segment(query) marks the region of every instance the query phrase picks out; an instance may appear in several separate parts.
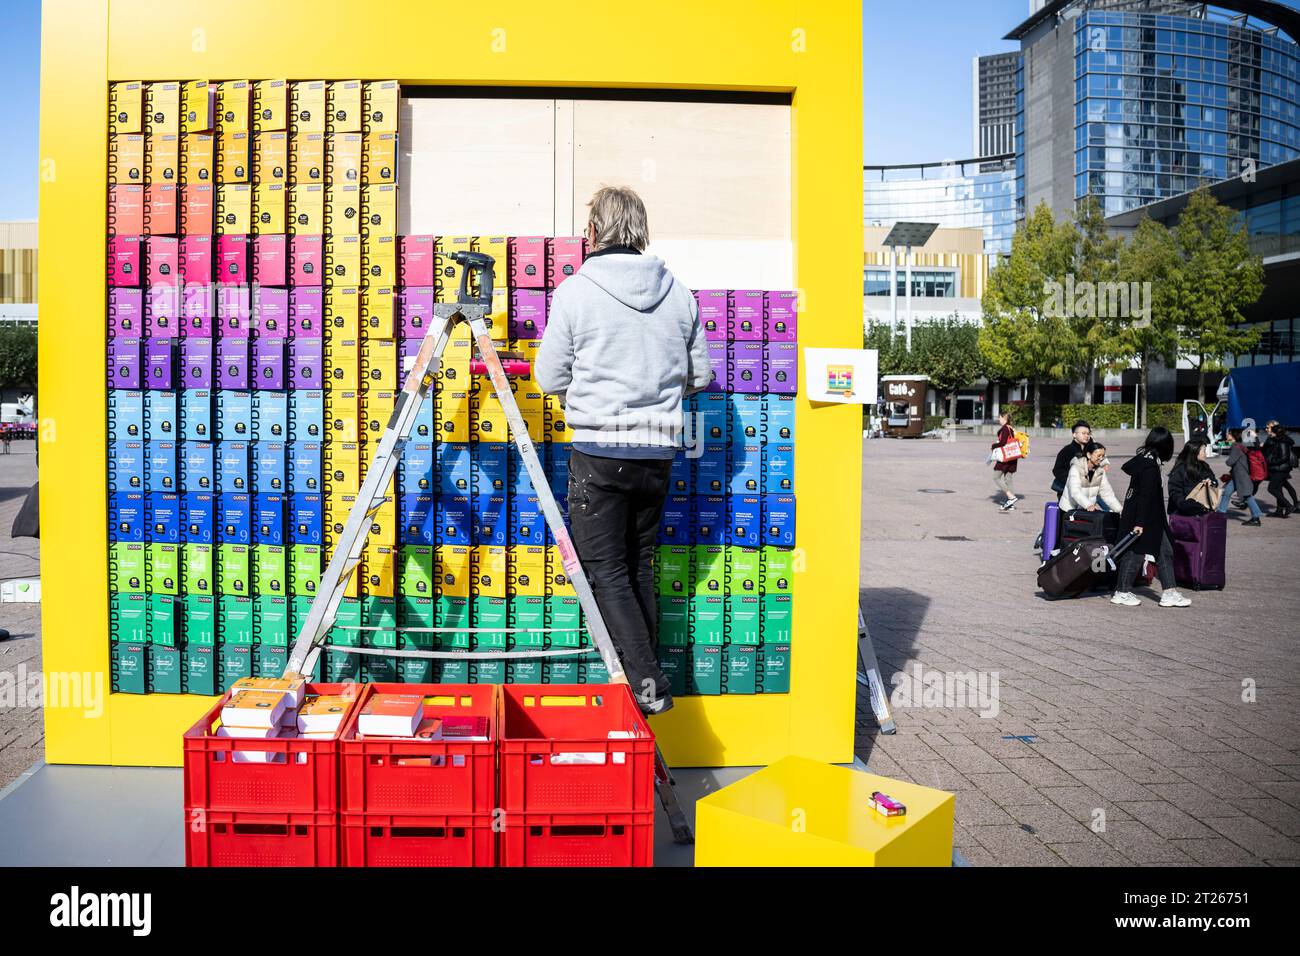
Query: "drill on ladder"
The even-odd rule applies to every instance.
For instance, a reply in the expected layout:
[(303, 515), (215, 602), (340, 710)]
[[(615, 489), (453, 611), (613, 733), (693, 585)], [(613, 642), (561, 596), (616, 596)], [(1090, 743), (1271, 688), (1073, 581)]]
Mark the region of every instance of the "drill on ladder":
[[(483, 253), (460, 251), (452, 257), (463, 268), (456, 303), (435, 303), (434, 315), (376, 448), (353, 506), (320, 581), (316, 595), (287, 661), (286, 676), (306, 675), (313, 671), (352, 575), (357, 570), (374, 515), (383, 503), (417, 416), (428, 395), (455, 326), (463, 322), (469, 326), (480, 362), (501, 402), (512, 439), (539, 498), (543, 515), (555, 541), (566, 575), (577, 593), (590, 636), (604, 663), (611, 683), (629, 683), (510, 387), (508, 374), (527, 374), (528, 364), (515, 359), (502, 360), (491, 339), (486, 318), (492, 307), (493, 258)], [(399, 657), (494, 659), (536, 658), (589, 653), (589, 649), (472, 652), (468, 654), (433, 651), (348, 647), (344, 652)], [(655, 785), (677, 843), (693, 843), (692, 830), (676, 798), (673, 779), (656, 744)], [(477, 273), (477, 295), (471, 292), (470, 280)]]

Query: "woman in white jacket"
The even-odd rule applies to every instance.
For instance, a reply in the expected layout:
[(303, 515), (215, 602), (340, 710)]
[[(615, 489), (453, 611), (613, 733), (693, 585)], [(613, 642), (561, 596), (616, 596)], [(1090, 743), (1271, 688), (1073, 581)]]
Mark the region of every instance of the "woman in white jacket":
[(1105, 447), (1097, 442), (1089, 442), (1085, 449), (1085, 454), (1075, 459), (1067, 475), (1066, 487), (1059, 504), (1062, 513), (1077, 510), (1097, 511), (1099, 507), (1118, 513), (1123, 509), (1109, 482), (1104, 464), (1106, 455)]

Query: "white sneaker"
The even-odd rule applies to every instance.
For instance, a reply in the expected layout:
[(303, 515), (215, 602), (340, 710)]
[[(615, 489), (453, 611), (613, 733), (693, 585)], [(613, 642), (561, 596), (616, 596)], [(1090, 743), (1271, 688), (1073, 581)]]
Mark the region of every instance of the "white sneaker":
[(1170, 589), (1162, 592), (1161, 598), (1159, 603), (1161, 607), (1185, 607), (1190, 606), (1191, 602), (1176, 589)]
[(1014, 497), (1010, 497), (1000, 506), (1000, 510), (1005, 511), (1012, 510), (1019, 499)]
[(1132, 606), (1139, 606), (1141, 602), (1132, 592), (1116, 592), (1112, 597), (1110, 603), (1117, 605)]

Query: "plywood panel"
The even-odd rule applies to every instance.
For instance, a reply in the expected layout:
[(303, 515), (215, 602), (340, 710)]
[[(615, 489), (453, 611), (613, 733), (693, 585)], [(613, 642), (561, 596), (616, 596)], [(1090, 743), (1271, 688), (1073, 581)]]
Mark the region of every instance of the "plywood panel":
[(574, 183), (575, 221), (585, 221), (585, 205), (592, 192), (602, 184), (626, 184), (637, 190), (653, 210), (652, 232), (656, 237), (678, 239), (790, 239), (790, 108), (757, 104), (579, 100), (574, 107)]
[(552, 233), (554, 221), (554, 102), (540, 99), (403, 98), (400, 113), (399, 202), (399, 233), (406, 234), (484, 235), (543, 235)]
[(574, 103), (574, 223), (581, 229), (591, 194), (601, 185), (627, 185), (638, 191), (648, 207), (652, 252), (666, 259), (676, 275), (694, 288), (785, 288), (793, 286), (791, 234), (790, 108), (778, 105), (678, 102), (579, 100)]

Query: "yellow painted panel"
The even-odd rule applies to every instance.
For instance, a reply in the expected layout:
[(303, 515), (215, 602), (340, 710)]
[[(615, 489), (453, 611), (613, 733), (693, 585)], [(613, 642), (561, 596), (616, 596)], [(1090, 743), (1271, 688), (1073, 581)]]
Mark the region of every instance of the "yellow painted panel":
[[(955, 797), (950, 793), (799, 757), (788, 757), (699, 800), (696, 806), (696, 864), (700, 866), (951, 866)], [(902, 817), (883, 817), (866, 804), (877, 789), (902, 802), (908, 810)]]
[[(601, 87), (773, 91), (792, 94), (792, 218), (797, 284), (803, 295), (802, 346), (853, 347), (860, 339), (861, 8), (848, 0), (695, 3), (665, 0), (648, 20), (637, 8), (608, 5), (568, 19), (537, 3), (513, 0), (447, 14), (418, 0), (392, 2), (382, 17), (358, 16), (343, 2), (232, 0), (221, 5), (189, 0), (159, 6), (149, 0), (51, 1), (43, 6), (40, 245), (45, 275), (90, 277), (103, 274), (109, 80), (207, 77), (318, 79), (395, 78), (404, 84)], [(853, 406), (816, 408), (802, 400), (797, 409), (799, 490), (798, 568), (794, 591), (792, 694), (684, 699), (655, 722), (671, 761), (679, 765), (767, 764), (791, 752), (842, 763), (852, 757), (855, 695), (854, 661), (860, 504), (860, 413)], [(105, 514), (105, 382), (64, 358), (70, 349), (100, 355), (104, 346), (104, 288), (99, 282), (63, 282), (41, 289), (42, 456), (43, 635), (46, 668), (108, 676), (106, 553), (86, 540), (102, 541)], [(117, 702), (116, 694), (103, 720), (69, 708), (47, 711), (47, 759), (54, 762), (170, 764), (179, 760), (178, 734), (207, 699), (154, 695)], [(609, 44), (608, 36), (637, 36), (636, 44)], [(428, 37), (438, 37), (438, 57), (429, 56)], [(346, 15), (348, 31), (332, 28)]]

